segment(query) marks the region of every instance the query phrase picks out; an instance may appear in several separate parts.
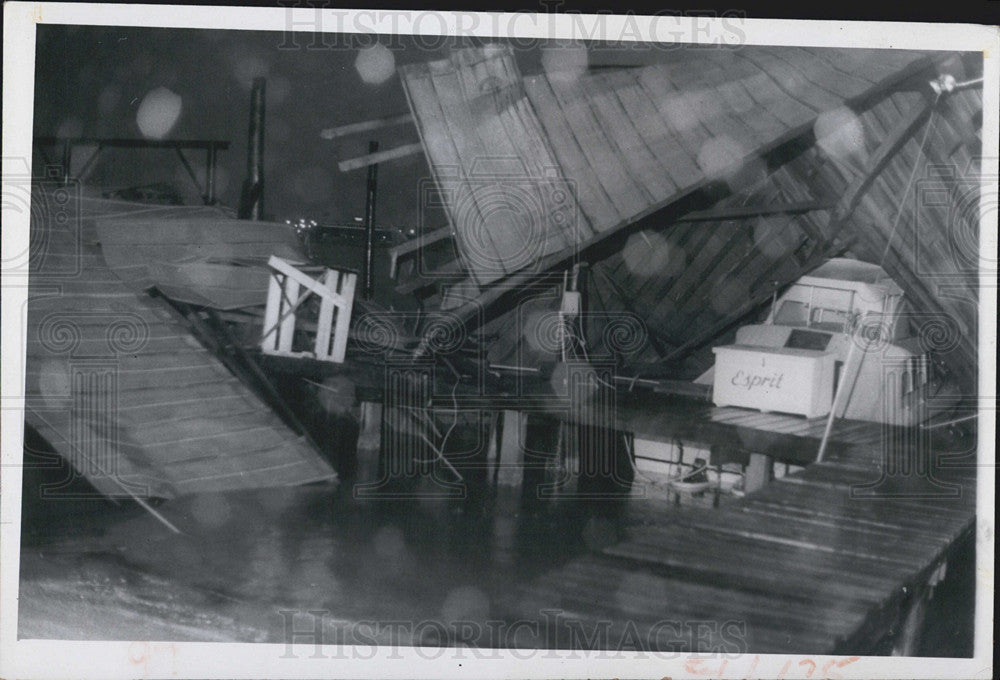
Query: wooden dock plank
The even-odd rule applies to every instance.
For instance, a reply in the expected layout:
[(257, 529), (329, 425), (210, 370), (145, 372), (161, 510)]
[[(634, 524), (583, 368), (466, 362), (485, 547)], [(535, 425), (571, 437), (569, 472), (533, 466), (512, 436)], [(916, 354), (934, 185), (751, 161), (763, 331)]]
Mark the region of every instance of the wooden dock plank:
[(837, 108), (843, 104), (843, 100), (829, 93), (812, 82), (796, 67), (766, 51), (748, 50), (745, 53), (746, 58), (754, 63), (765, 73), (787, 94), (813, 111), (819, 113)]
[(699, 120), (692, 100), (685, 93), (676, 91), (671, 84), (664, 67), (658, 66), (648, 66), (639, 71), (637, 81), (642, 91), (642, 97), (653, 104), (664, 122), (690, 157), (696, 161), (704, 143), (711, 136)]
[(720, 510), (717, 514), (707, 516), (687, 515), (677, 520), (689, 526), (778, 544), (799, 546), (819, 552), (879, 560), (905, 566), (924, 553), (923, 549), (912, 544), (908, 537), (890, 536), (859, 530), (853, 527), (824, 527), (805, 521), (788, 518), (781, 522), (776, 522), (771, 518), (762, 515), (756, 517), (740, 512)]
[[(179, 458), (203, 455), (211, 464), (240, 471), (227, 482), (227, 489), (331, 479), (335, 476), (328, 464), (314, 453), (187, 332), (164, 303), (132, 289), (112, 271), (92, 234), (82, 240), (67, 225), (45, 224), (39, 227), (59, 236), (47, 240), (50, 256), (36, 261), (29, 280), (28, 333), (24, 418), (105, 493), (121, 495), (124, 489), (114, 479), (153, 480), (146, 490), (155, 495), (176, 495), (185, 478), (173, 464)], [(240, 456), (255, 449), (268, 457), (270, 467), (282, 465), (289, 473), (279, 479), (256, 474), (251, 460)], [(165, 243), (174, 225), (185, 239), (197, 221), (170, 220), (160, 227)], [(87, 456), (107, 457), (114, 470), (107, 470)], [(67, 262), (78, 265), (69, 277), (64, 274)], [(171, 211), (152, 211), (167, 217)], [(202, 488), (214, 489), (208, 481)], [(83, 231), (94, 232), (92, 224)]]
[[(780, 545), (682, 526), (665, 523), (662, 527), (644, 527), (631, 531), (628, 540), (606, 549), (605, 553), (639, 560), (652, 566), (659, 565), (673, 570), (682, 569), (693, 578), (704, 578), (739, 588), (768, 592), (776, 590), (810, 601), (821, 599), (861, 600), (858, 608), (882, 602), (903, 571), (879, 561), (865, 559), (859, 564), (856, 556), (821, 556), (804, 548)], [(741, 555), (739, 560), (731, 559), (734, 554)]]
[(207, 400), (193, 398), (188, 400), (173, 403), (148, 405), (129, 408), (119, 408), (117, 412), (119, 425), (131, 427), (140, 427), (161, 422), (166, 418), (177, 417), (192, 418), (196, 417), (227, 418), (232, 416), (253, 415), (260, 417), (266, 412), (264, 406), (256, 402), (250, 402), (241, 395), (234, 395), (214, 398)]
[[(519, 611), (531, 615), (530, 608), (566, 607), (570, 616), (633, 622), (641, 635), (667, 616), (694, 615), (708, 595), (702, 588), (722, 589), (726, 596), (717, 595), (720, 605), (697, 613), (708, 621), (743, 620), (761, 635), (749, 638), (749, 652), (815, 652), (818, 648), (853, 654), (858, 635), (883, 634), (899, 611), (907, 589), (917, 584), (972, 527), (975, 507), (917, 497), (860, 500), (851, 497), (850, 484), (863, 479), (856, 468), (817, 466), (826, 478), (840, 478), (841, 484), (821, 489), (794, 484), (796, 478), (809, 477), (812, 468), (787, 476), (725, 509), (711, 512), (687, 507), (668, 510), (662, 523), (632, 527), (625, 540), (604, 549), (605, 559), (583, 556), (534, 580), (524, 590), (530, 604)], [(796, 635), (811, 637), (812, 648), (799, 648)], [(767, 598), (758, 605), (745, 597)]]
[(768, 110), (788, 128), (792, 129), (805, 124), (816, 115), (817, 110), (804, 104), (779, 87), (764, 68), (749, 56), (743, 63), (743, 70), (740, 76), (747, 90), (758, 104)]
[(910, 507), (891, 504), (891, 498), (884, 501), (867, 501), (863, 499), (851, 499), (849, 494), (838, 493), (832, 496), (832, 502), (823, 502), (812, 489), (807, 496), (794, 496), (785, 488), (773, 496), (755, 495), (746, 501), (746, 506), (762, 512), (779, 512), (809, 518), (825, 518), (831, 521), (842, 521), (891, 529), (918, 531), (936, 535), (951, 536), (954, 531), (964, 526), (965, 513), (959, 514), (955, 520), (944, 516), (923, 515)]
[(785, 49), (775, 48), (765, 48), (768, 53), (789, 64), (803, 74), (810, 83), (831, 93), (842, 100), (849, 101), (865, 93), (872, 86), (872, 81), (860, 74), (848, 73), (834, 68), (832, 64), (807, 48), (796, 48), (793, 53)]
[(697, 72), (682, 69), (667, 72), (667, 79), (676, 91), (684, 94), (701, 124), (714, 138), (727, 138), (744, 146), (748, 152), (755, 148), (766, 145), (771, 139), (758, 138), (756, 132), (752, 126), (746, 124), (741, 116), (732, 114), (728, 101), (721, 92), (721, 88), (730, 81), (731, 75), (707, 59), (702, 69)]
[[(828, 629), (818, 631), (807, 623), (814, 613), (803, 607), (796, 607), (793, 601), (768, 600), (732, 590), (677, 581), (647, 573), (630, 576), (622, 572), (620, 564), (616, 566), (596, 557), (587, 557), (572, 561), (550, 578), (543, 577), (526, 589), (524, 599), (530, 602), (519, 609), (520, 616), (538, 618), (540, 608), (561, 608), (567, 617), (591, 621), (630, 622), (642, 632), (651, 632), (659, 621), (739, 622), (743, 624), (749, 649), (760, 652), (793, 649), (804, 651), (832, 650), (837, 634), (829, 631), (846, 630), (849, 626), (828, 618), (815, 627)], [(674, 651), (719, 651), (722, 640), (710, 633), (704, 639), (674, 642)]]
[[(548, 144), (535, 127), (534, 115), (523, 116), (518, 105), (525, 99), (520, 74), (506, 63), (511, 56), (505, 53), (495, 56), (460, 51), (453, 54), (456, 93), (460, 95), (458, 106), (467, 105), (472, 124), (484, 147), (482, 165), (489, 172), (498, 172), (490, 165), (503, 158), (507, 164), (516, 159), (518, 168), (504, 168), (499, 176), (485, 178), (494, 182), (497, 188), (503, 187), (506, 173), (512, 173), (513, 190), (532, 196), (527, 202), (517, 201), (517, 193), (505, 199), (508, 211), (518, 207), (527, 213), (528, 233), (520, 235), (521, 249), (527, 244), (541, 256), (556, 252), (583, 238), (578, 230), (582, 223), (566, 220), (560, 224), (554, 220), (553, 205), (545, 191), (544, 177), (547, 169), (558, 169), (557, 161), (549, 154)], [(526, 263), (513, 264), (508, 269), (516, 270)], [(497, 206), (483, 206), (488, 210)], [(500, 200), (495, 205), (503, 207)]]

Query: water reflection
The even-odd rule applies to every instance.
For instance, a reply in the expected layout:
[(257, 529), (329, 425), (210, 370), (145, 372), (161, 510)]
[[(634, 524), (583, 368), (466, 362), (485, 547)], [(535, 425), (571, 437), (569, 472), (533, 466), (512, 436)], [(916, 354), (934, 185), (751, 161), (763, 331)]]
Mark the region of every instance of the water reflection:
[[(169, 533), (151, 517), (133, 508), (100, 503), (67, 525), (53, 518), (33, 524), (27, 516), (22, 564), (22, 629), (45, 632), (47, 627), (31, 619), (68, 597), (82, 600), (80, 628), (72, 637), (102, 639), (107, 633), (88, 612), (107, 610), (107, 617), (134, 618), (135, 610), (175, 631), (197, 611), (205, 630), (192, 630), (187, 622), (179, 639), (218, 639), (219, 618), (233, 622), (227, 640), (282, 642), (285, 631), (282, 611), (324, 611), (338, 621), (444, 621), (479, 621), (505, 617), (517, 585), (587, 549), (582, 538), (585, 521), (575, 501), (526, 501), (520, 488), (494, 486), (486, 472), (467, 476), (477, 486), (460, 499), (356, 499), (350, 483), (191, 496), (163, 503), (158, 509), (185, 532), (180, 537)], [(117, 587), (78, 592), (87, 571), (103, 573)], [(445, 640), (425, 630), (419, 643), (477, 644), (448, 633)], [(126, 627), (122, 635), (143, 640), (147, 627)], [(122, 594), (131, 591), (135, 601), (131, 606)], [(51, 635), (67, 636), (64, 627)]]

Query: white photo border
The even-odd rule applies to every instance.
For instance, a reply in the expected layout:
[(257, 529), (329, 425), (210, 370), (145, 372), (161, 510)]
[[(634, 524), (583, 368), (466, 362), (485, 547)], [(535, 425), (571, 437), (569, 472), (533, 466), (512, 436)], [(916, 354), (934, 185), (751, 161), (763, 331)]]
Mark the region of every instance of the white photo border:
[[(807, 677), (809, 659), (829, 677), (858, 678), (992, 678), (994, 565), (994, 474), (978, 475), (975, 657), (968, 659), (861, 657), (847, 664), (844, 657), (759, 655), (695, 664), (686, 656), (666, 660), (649, 654), (623, 652), (610, 658), (567, 652), (501, 650), (481, 656), (466, 648), (459, 654), (409, 648), (393, 648), (368, 659), (312, 658), (313, 645), (296, 646), (297, 658), (287, 659), (285, 644), (196, 643), (163, 641), (109, 642), (18, 640), (17, 636), (23, 424), (23, 398), (17, 397), (23, 390), (26, 328), (20, 311), (28, 298), (25, 280), (3, 280), (2, 307), (2, 487), (0, 511), (0, 677), (124, 678), (129, 677), (327, 678), (342, 677), (687, 677)], [(479, 37), (572, 38), (575, 30), (596, 30), (623, 40), (669, 39), (681, 43), (725, 40), (738, 30), (743, 44), (984, 51), (983, 149), (999, 149), (1000, 34), (995, 26), (888, 22), (842, 22), (622, 15), (576, 15), (511, 13), (433, 12), (435, 19), (420, 11), (345, 10), (275, 7), (265, 8), (8, 2), (4, 6), (3, 159), (31, 158), (36, 25), (41, 24), (102, 25), (313, 32), (380, 33), (397, 32), (431, 36), (462, 33)], [(980, 291), (980, 394), (995, 403), (997, 281), (983, 272)], [(28, 246), (28, 215), (15, 212), (4, 215), (3, 252), (25, 252)], [(979, 425), (979, 464), (984, 473), (994, 470), (995, 409), (984, 409)], [(983, 200), (996, 199), (998, 166), (995, 151), (983, 168)], [(982, 224), (980, 246), (983, 257), (996, 257), (997, 225)]]

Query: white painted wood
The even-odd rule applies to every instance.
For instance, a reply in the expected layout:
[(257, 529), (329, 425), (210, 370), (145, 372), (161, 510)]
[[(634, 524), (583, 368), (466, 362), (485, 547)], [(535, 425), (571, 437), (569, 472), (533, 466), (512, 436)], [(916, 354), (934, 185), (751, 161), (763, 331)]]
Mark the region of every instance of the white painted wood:
[(340, 363), (344, 361), (349, 329), (349, 324), (352, 312), (357, 275), (353, 273), (342, 273), (340, 277), (341, 283), (340, 297), (344, 300), (343, 304), (337, 306), (337, 314), (331, 354), (331, 360)]
[(296, 313), (292, 308), (298, 300), (300, 284), (296, 279), (286, 275), (284, 283), (284, 295), (280, 307), (281, 311), (278, 335), (278, 350), (284, 352), (292, 352), (292, 344), (296, 317)]
[[(357, 275), (349, 272), (342, 273), (331, 269), (309, 267), (304, 271), (291, 263), (273, 255), (268, 262), (272, 272), (272, 280), (269, 288), (261, 344), (263, 353), (295, 357), (313, 356), (318, 360), (344, 362)], [(292, 346), (298, 310), (302, 302), (311, 294), (317, 294), (321, 299), (313, 352), (293, 351)], [(321, 273), (318, 279), (307, 273), (315, 269)]]
[(712, 348), (717, 358), (714, 370), (713, 401), (718, 406), (738, 406), (760, 410), (801, 414), (811, 419), (830, 413), (833, 399), (833, 383), (835, 356), (832, 352), (798, 349), (755, 346), (735, 344)]
[[(315, 343), (315, 354), (317, 359), (324, 360), (330, 360), (331, 334), (333, 317), (337, 307), (330, 297), (323, 297), (319, 313)], [(323, 276), (323, 281), (327, 289), (335, 294), (339, 275), (332, 270), (328, 270)]]
[(263, 333), (261, 341), (261, 348), (263, 352), (270, 353), (277, 350), (277, 324), (280, 312), (283, 283), (281, 275), (272, 270), (270, 278), (263, 327)]
[[(272, 255), (269, 261), (269, 266), (294, 280), (301, 286), (319, 295), (333, 299), (337, 304), (342, 306), (347, 304), (348, 302), (343, 296), (336, 291), (330, 290), (322, 281), (315, 279), (308, 274), (302, 271), (287, 261)], [(324, 269), (323, 272), (330, 271), (336, 271), (329, 269)]]

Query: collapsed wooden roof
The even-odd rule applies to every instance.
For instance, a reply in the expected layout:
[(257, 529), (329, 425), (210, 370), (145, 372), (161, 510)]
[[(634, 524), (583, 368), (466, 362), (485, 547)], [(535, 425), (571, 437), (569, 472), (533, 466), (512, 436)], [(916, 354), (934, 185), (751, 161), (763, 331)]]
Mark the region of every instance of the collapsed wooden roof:
[(822, 56), (801, 48), (695, 50), (693, 58), (644, 67), (583, 74), (561, 71), (522, 78), (509, 45), (457, 50), (450, 59), (403, 67), (402, 77), (430, 164), (440, 186), (465, 265), (479, 284), (488, 284), (562, 250), (576, 248), (596, 236), (635, 221), (788, 139), (811, 128), (818, 114), (858, 100), (875, 88), (897, 79), (922, 59), (917, 52), (890, 52), (887, 67), (859, 76), (840, 71), (833, 63), (858, 63), (850, 49)]
[[(552, 267), (573, 261), (586, 248), (591, 262), (591, 313), (633, 311), (649, 331), (645, 359), (681, 359), (713, 339), (768, 299), (775, 288), (793, 281), (834, 254), (846, 252), (881, 265), (898, 281), (928, 323), (928, 344), (966, 384), (974, 384), (978, 249), (978, 167), (981, 90), (969, 89), (935, 97), (928, 83), (943, 71), (961, 78), (962, 62), (953, 56), (893, 50), (762, 47), (686, 49), (665, 56), (662, 63), (633, 68), (547, 73), (525, 77), (519, 72), (510, 47), (492, 45), (455, 51), (449, 59), (403, 67), (401, 75), (426, 155), (439, 187), (462, 266), (480, 294), (453, 312), (468, 317)], [(499, 335), (492, 353), (494, 360), (523, 360), (521, 328), (506, 318), (492, 325)], [(928, 193), (935, 182), (946, 197), (935, 204)], [(558, 304), (550, 294), (533, 302), (544, 309)], [(592, 332), (604, 335), (599, 319)]]

